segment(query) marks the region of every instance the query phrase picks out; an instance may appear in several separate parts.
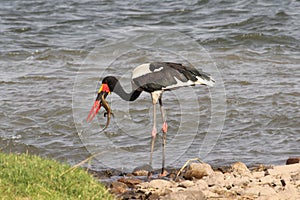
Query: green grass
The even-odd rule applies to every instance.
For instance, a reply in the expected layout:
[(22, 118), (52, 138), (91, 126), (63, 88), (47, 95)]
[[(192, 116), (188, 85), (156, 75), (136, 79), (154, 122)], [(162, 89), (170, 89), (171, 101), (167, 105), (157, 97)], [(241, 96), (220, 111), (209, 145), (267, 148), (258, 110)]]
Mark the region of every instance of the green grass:
[(108, 193), (104, 186), (102, 185), (89, 174), (81, 168), (72, 168), (66, 164), (62, 164), (56, 161), (42, 158), (41, 157), (25, 154), (8, 154), (0, 153), (0, 199), (14, 199), (31, 200), (40, 199), (38, 200), (49, 199), (64, 200), (68, 199), (72, 200), (79, 199), (115, 199), (112, 195)]

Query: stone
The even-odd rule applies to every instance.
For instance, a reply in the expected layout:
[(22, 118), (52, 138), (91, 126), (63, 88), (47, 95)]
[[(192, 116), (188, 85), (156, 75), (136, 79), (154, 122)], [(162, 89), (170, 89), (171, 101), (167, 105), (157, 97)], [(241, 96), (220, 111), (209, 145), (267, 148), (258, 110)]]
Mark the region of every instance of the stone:
[(219, 197), (221, 197), (225, 199), (225, 198), (228, 199), (237, 199), (233, 197), (236, 197), (236, 192), (230, 189), (222, 187), (213, 187), (212, 190), (215, 194), (219, 195)]
[(288, 184), (284, 186), (284, 189), (279, 191), (278, 194), (280, 198), (280, 199), (284, 199), (288, 200), (293, 199), (300, 199), (300, 193), (299, 189), (297, 189), (295, 185), (289, 184)]
[(152, 193), (148, 196), (147, 200), (158, 200), (159, 198), (159, 194), (155, 193)]
[(246, 165), (244, 163), (240, 162), (237, 162), (231, 165), (232, 169), (233, 172), (237, 172), (237, 173), (242, 175), (249, 174), (250, 172), (250, 171)]
[(188, 168), (186, 172), (184, 173), (183, 177), (186, 179), (190, 180), (194, 178), (199, 179), (203, 178), (201, 177), (212, 175), (214, 172), (210, 165), (205, 163), (191, 163)]
[(297, 173), (291, 176), (292, 180), (296, 182), (296, 181), (300, 181), (300, 172), (298, 173)]
[(133, 188), (137, 185), (141, 183), (142, 181), (139, 179), (133, 177), (127, 178), (121, 177), (123, 178), (118, 179), (118, 182), (121, 182), (127, 185), (128, 187)]
[(133, 175), (138, 176), (148, 176), (148, 172), (151, 171), (153, 171), (153, 169), (150, 165), (146, 164), (135, 168), (132, 173)]
[[(202, 191), (205, 197), (205, 199), (219, 199), (217, 200), (221, 199), (218, 194), (215, 193), (209, 190), (206, 190)], [(224, 200), (226, 199), (228, 198), (224, 198)]]
[(268, 175), (266, 176), (265, 176), (259, 179), (260, 186), (261, 185), (267, 185), (272, 183), (273, 181), (274, 183), (274, 178), (272, 176)]
[(194, 186), (196, 184), (192, 181), (186, 180), (178, 184), (178, 187), (181, 187), (186, 188)]
[(117, 182), (112, 182), (110, 186), (111, 189), (110, 189), (112, 193), (118, 194), (122, 194), (126, 192), (127, 192), (128, 188), (126, 184), (116, 181)]
[(142, 192), (147, 195), (156, 194), (160, 196), (163, 195), (165, 195), (172, 192), (172, 188), (176, 188), (176, 184), (170, 181), (160, 179), (156, 179), (149, 182), (145, 182), (141, 183), (136, 187), (135, 191), (140, 192)]
[(218, 185), (223, 185), (224, 183), (224, 174), (220, 172), (215, 172), (213, 176), (210, 176), (206, 178), (206, 181), (209, 186)]
[(198, 190), (194, 190), (192, 191), (184, 191), (174, 192), (160, 198), (162, 200), (205, 200), (206, 198), (203, 192)]
[(296, 163), (300, 163), (300, 157), (295, 157), (291, 158), (288, 158), (286, 162), (286, 165), (295, 164)]
[(160, 189), (160, 190), (165, 188), (172, 187), (175, 185), (171, 182), (166, 180), (159, 179), (154, 180), (150, 181), (149, 186), (156, 189)]
[(272, 167), (270, 166), (268, 166), (261, 164), (254, 166), (250, 169), (252, 172), (261, 172), (265, 171), (270, 168)]
[[(255, 195), (257, 197), (263, 196), (270, 197), (274, 197), (274, 200), (276, 195), (277, 197), (277, 195), (275, 190), (267, 186), (252, 186), (254, 187), (247, 188), (245, 189), (244, 194), (253, 195)], [(278, 197), (277, 198), (278, 200)]]
[(273, 169), (269, 169), (267, 170), (270, 175), (274, 176), (286, 174), (290, 175), (292, 174), (299, 173), (300, 171), (300, 163), (296, 163), (298, 164), (294, 164), (279, 166), (274, 166)]
[(263, 171), (256, 171), (258, 172), (253, 172), (252, 175), (253, 178), (257, 179), (261, 178), (265, 176), (265, 172)]
[(250, 183), (250, 178), (247, 176), (242, 176), (240, 177), (236, 177), (231, 180), (230, 179), (226, 180), (225, 185), (226, 187), (230, 186), (228, 187), (238, 186), (245, 187), (249, 185)]
[(197, 180), (196, 179), (195, 185), (190, 187), (186, 188), (187, 191), (192, 190), (205, 191), (209, 190), (207, 189), (209, 188), (207, 183), (205, 183), (207, 182), (201, 179)]
[(148, 171), (144, 170), (136, 170), (138, 171), (134, 171), (132, 174), (135, 176), (148, 176)]

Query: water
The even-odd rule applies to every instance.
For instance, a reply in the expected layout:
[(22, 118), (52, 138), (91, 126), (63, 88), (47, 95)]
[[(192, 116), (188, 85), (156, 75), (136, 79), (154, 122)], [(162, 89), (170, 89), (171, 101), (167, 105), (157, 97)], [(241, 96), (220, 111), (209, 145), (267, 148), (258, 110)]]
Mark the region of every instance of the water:
[[(143, 94), (140, 99), (133, 103), (122, 102), (117, 95), (112, 95), (108, 99), (116, 115), (107, 131), (99, 132), (106, 122), (101, 113), (91, 125), (86, 124), (85, 119), (92, 105), (98, 86), (97, 81), (107, 74), (119, 76), (123, 85), (130, 89), (130, 71), (136, 66), (145, 62), (158, 60), (188, 62), (199, 62), (199, 68), (212, 74), (217, 81), (217, 89), (208, 89), (204, 87), (186, 88), (163, 94), (169, 125), (167, 152), (167, 165), (180, 166), (189, 158), (201, 156), (203, 160), (213, 165), (226, 165), (238, 160), (250, 165), (259, 163), (268, 164), (283, 164), (288, 157), (299, 156), (300, 150), (299, 84), (300, 72), (300, 37), (299, 30), (300, 22), (300, 1), (189, 1), (185, 3), (169, 1), (165, 2), (131, 1), (114, 2), (98, 1), (57, 1), (1, 1), (0, 5), (0, 63), (1, 67), (0, 86), (1, 93), (0, 134), (1, 151), (6, 152), (27, 152), (53, 158), (73, 164), (77, 163), (95, 153), (100, 154), (89, 164), (98, 170), (108, 166), (129, 168), (147, 160), (149, 156), (152, 116), (151, 100), (148, 94)], [(155, 167), (160, 167), (160, 136), (157, 141), (154, 162)], [(226, 115), (224, 126), (221, 118)], [(221, 134), (217, 133), (219, 128), (223, 128)], [(217, 99), (224, 94), (227, 98)], [(218, 104), (223, 99), (224, 105)]]

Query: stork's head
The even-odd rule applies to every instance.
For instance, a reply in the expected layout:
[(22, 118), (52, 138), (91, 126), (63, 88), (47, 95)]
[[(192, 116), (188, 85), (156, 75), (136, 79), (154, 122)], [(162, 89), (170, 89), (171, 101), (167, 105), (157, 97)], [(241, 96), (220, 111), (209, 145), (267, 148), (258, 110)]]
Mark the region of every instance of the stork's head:
[(87, 121), (92, 121), (96, 114), (97, 114), (101, 107), (102, 106), (105, 108), (106, 112), (111, 112), (110, 108), (108, 104), (105, 99), (106, 99), (107, 95), (111, 93), (113, 90), (117, 82), (118, 82), (116, 78), (111, 76), (106, 76), (102, 81), (102, 83), (100, 89), (98, 90), (98, 94), (95, 101), (93, 106), (87, 118)]

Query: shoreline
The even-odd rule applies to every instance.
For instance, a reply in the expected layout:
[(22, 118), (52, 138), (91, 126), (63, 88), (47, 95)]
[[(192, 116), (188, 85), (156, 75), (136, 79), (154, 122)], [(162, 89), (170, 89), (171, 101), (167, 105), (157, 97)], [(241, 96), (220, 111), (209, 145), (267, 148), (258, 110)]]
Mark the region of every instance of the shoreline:
[(243, 162), (238, 162), (234, 163), (230, 166), (212, 168), (208, 163), (190, 162), (180, 175), (175, 179), (176, 175), (180, 169), (166, 169), (170, 173), (165, 177), (157, 177), (161, 170), (156, 170), (154, 175), (149, 181), (147, 178), (147, 170), (137, 170), (127, 174), (120, 174), (120, 172), (112, 170), (97, 171), (86, 169), (95, 177), (109, 189), (111, 193), (115, 195), (118, 199), (167, 199), (169, 200), (178, 199), (266, 199), (278, 200), (285, 199), (300, 199), (300, 158), (291, 158), (294, 160), (288, 159), (286, 165), (260, 165), (248, 167)]

